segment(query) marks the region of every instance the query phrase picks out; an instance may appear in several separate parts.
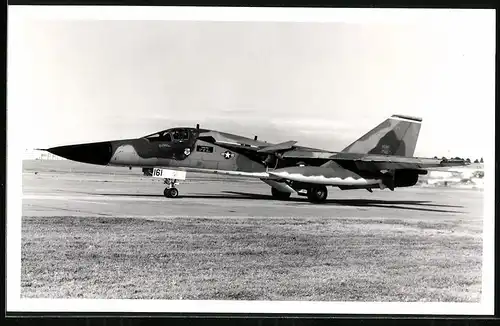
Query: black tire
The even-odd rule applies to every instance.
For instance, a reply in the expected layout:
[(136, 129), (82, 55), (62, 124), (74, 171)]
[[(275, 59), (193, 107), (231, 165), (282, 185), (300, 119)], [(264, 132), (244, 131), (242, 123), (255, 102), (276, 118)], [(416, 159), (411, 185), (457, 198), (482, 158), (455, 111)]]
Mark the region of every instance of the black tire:
[(164, 196), (168, 198), (174, 198), (178, 197), (179, 192), (178, 191), (176, 188), (165, 188), (164, 191)]
[(170, 188), (170, 198), (177, 198), (179, 194), (178, 190), (175, 188)]
[(308, 195), (307, 195), (310, 202), (315, 203), (321, 203), (326, 201), (328, 194), (328, 192), (326, 186), (317, 186), (310, 188), (308, 191)]
[(291, 194), (292, 193), (282, 192), (273, 187), (271, 189), (272, 196), (277, 199), (282, 200), (286, 200), (290, 198)]

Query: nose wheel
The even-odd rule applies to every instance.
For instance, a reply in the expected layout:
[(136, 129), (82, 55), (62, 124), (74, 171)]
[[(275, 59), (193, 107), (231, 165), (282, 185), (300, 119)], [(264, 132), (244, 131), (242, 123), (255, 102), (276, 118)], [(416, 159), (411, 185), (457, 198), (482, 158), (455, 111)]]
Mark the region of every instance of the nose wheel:
[(164, 196), (168, 198), (174, 198), (178, 197), (179, 193), (178, 189), (174, 187), (179, 184), (176, 179), (165, 179), (164, 183), (168, 185), (167, 186), (164, 190)]
[(164, 191), (164, 196), (168, 198), (177, 198), (179, 193), (177, 188), (165, 188)]

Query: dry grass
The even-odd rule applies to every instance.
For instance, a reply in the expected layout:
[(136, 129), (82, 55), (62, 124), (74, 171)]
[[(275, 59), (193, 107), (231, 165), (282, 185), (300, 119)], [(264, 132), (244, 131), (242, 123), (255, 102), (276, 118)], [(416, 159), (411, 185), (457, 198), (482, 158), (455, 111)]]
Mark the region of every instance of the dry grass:
[(144, 219), (85, 217), (24, 217), (22, 235), (22, 296), (27, 297), (74, 298), (121, 298), (190, 299), (300, 300), (359, 301), (479, 301), (481, 285), (481, 231), (464, 228), (459, 222), (408, 222), (400, 220), (365, 219), (289, 218), (224, 218), (149, 220)]

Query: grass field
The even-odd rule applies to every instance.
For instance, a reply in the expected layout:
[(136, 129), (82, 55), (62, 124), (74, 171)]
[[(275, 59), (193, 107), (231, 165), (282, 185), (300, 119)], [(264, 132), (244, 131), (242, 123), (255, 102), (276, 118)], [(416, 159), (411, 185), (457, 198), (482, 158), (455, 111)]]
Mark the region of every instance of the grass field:
[(161, 180), (144, 177), (140, 169), (95, 166), (67, 161), (28, 161), (23, 163), (23, 193), (21, 295), (30, 298), (101, 298), (273, 300), (363, 301), (406, 301), (479, 302), (481, 296), (483, 191), (410, 188), (397, 191), (332, 191), (325, 205), (312, 205), (302, 198), (281, 202), (271, 199), (268, 186), (260, 181), (212, 175), (190, 174), (180, 187), (183, 198), (165, 199)]
[(158, 219), (82, 217), (24, 217), (22, 224), (22, 297), (75, 298), (121, 298), (188, 299), (303, 300), (356, 301), (479, 301), (481, 292), (481, 229), (468, 228), (457, 219), (438, 222), (390, 219), (320, 218), (184, 218)]

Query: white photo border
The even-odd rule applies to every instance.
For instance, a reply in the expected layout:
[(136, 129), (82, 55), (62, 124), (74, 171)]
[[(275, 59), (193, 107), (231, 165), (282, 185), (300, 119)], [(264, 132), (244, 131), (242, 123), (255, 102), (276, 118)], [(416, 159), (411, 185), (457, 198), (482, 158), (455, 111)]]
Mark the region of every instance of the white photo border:
[[(483, 123), (492, 133), (491, 137), (483, 140), (491, 151), (485, 156), (485, 170), (483, 246), (482, 299), (480, 303), (425, 303), (344, 302), (266, 301), (128, 300), (78, 299), (26, 299), (20, 297), (21, 277), (22, 156), (22, 149), (15, 145), (14, 141), (22, 130), (22, 116), (10, 109), (7, 101), (7, 205), (6, 232), (7, 312), (81, 312), (170, 313), (241, 313), (316, 314), (387, 314), (398, 315), (402, 314), (455, 315), (492, 315), (494, 311), (494, 185), (495, 176), (494, 161), (494, 109)], [(316, 22), (381, 23), (396, 23), (405, 24), (425, 20), (429, 23), (442, 24), (443, 19), (463, 21), (466, 16), (468, 22), (491, 20), (495, 29), (495, 10), (441, 9), (354, 9), (308, 8), (183, 7), (50, 6), (8, 6), (8, 28), (14, 22), (20, 22), (27, 19), (56, 20), (162, 20), (231, 21)], [(14, 55), (7, 48), (8, 57)], [(8, 75), (8, 79), (16, 77)]]

